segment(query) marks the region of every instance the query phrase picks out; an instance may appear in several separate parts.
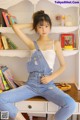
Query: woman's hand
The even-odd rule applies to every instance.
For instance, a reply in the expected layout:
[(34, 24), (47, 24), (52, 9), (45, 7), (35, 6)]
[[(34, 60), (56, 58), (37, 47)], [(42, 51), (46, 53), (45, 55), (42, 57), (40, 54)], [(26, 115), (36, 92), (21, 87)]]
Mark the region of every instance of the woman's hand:
[(51, 75), (47, 76), (43, 76), (41, 79), (41, 83), (45, 84), (49, 83), (52, 79)]

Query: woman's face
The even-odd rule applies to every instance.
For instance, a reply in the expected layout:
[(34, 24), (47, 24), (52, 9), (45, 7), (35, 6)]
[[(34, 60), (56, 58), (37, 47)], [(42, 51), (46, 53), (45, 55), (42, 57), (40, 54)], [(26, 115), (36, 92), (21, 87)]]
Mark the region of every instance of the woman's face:
[(44, 21), (43, 21), (41, 22), (37, 25), (37, 26), (36, 30), (39, 35), (42, 36), (47, 36), (50, 32), (50, 24), (48, 22)]

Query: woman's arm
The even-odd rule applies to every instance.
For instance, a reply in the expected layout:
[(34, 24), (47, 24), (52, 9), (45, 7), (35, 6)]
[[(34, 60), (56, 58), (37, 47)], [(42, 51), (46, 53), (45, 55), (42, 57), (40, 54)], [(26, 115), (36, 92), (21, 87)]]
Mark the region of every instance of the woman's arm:
[(54, 79), (63, 73), (66, 67), (66, 65), (62, 51), (62, 49), (59, 41), (58, 40), (54, 42), (54, 43), (56, 54), (58, 58), (60, 64), (60, 68), (56, 71), (52, 73), (51, 78)]
[(34, 49), (34, 44), (32, 40), (22, 31), (22, 29), (27, 28), (31, 28), (32, 26), (32, 24), (28, 23), (30, 24), (13, 24), (11, 25), (14, 31), (18, 36), (20, 39), (24, 41), (29, 48), (30, 49)]

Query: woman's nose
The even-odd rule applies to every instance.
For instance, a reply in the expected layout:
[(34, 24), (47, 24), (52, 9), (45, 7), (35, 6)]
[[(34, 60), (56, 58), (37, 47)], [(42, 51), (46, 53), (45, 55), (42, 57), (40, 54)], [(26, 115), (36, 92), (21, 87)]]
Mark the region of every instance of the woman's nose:
[(46, 28), (42, 27), (42, 30), (45, 31), (45, 29)]

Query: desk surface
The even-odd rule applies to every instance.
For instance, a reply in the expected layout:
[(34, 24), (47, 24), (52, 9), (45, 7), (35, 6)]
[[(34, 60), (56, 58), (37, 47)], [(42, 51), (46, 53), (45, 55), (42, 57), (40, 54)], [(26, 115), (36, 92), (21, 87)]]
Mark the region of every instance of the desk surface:
[[(66, 93), (70, 95), (76, 102), (80, 102), (80, 91), (78, 90), (77, 89), (75, 85), (76, 84), (69, 84), (71, 85), (71, 89), (65, 92)], [(45, 98), (41, 97), (36, 97), (28, 99), (28, 101), (47, 101)]]
[(80, 90), (77, 90), (77, 89), (75, 85), (76, 84), (71, 84), (71, 89), (69, 91), (65, 92), (70, 95), (76, 102), (80, 102)]

